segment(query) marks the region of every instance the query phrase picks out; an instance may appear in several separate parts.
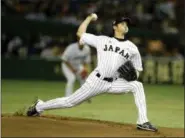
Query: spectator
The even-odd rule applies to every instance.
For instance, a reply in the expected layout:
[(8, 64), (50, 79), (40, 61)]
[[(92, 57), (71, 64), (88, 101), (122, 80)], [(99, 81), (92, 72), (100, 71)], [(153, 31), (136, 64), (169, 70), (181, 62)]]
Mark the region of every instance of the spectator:
[(23, 45), (22, 40), (19, 36), (15, 36), (14, 38), (13, 36), (13, 39), (9, 41), (8, 45), (6, 46), (8, 47), (7, 54), (8, 58), (10, 56), (17, 56), (18, 57), (19, 56), (18, 52), (19, 48), (23, 46), (22, 43)]
[(170, 20), (174, 20), (176, 18), (175, 13), (175, 4), (174, 0), (163, 0), (159, 1), (159, 2), (157, 6), (156, 7), (157, 13), (159, 17), (159, 18), (163, 18), (166, 17), (170, 19)]
[(173, 22), (168, 19), (166, 19), (162, 21), (161, 27), (164, 33), (167, 34), (177, 34), (178, 32), (177, 28), (171, 23)]
[(180, 53), (178, 48), (177, 47), (173, 47), (175, 48), (172, 48), (171, 56), (177, 59), (184, 59), (183, 55)]
[(148, 40), (147, 45), (147, 56), (163, 56), (165, 51), (165, 47), (162, 41), (160, 40)]

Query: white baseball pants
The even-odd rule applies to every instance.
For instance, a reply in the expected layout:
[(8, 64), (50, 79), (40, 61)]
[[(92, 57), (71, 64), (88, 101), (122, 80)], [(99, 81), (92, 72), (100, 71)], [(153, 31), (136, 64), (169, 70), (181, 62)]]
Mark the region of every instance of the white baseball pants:
[(42, 103), (38, 103), (36, 106), (36, 110), (39, 112), (41, 112), (45, 110), (61, 108), (69, 108), (79, 104), (84, 101), (94, 96), (105, 93), (109, 93), (116, 94), (132, 92), (134, 96), (136, 106), (137, 106), (138, 111), (138, 115), (137, 124), (142, 124), (146, 122), (148, 122), (146, 104), (144, 90), (143, 86), (141, 82), (135, 81), (128, 82), (122, 79), (118, 79), (111, 82), (104, 81), (100, 76), (100, 78), (96, 76), (97, 72), (95, 71), (93, 71), (89, 76), (84, 84), (77, 90), (71, 95), (67, 97), (58, 98), (47, 101)]

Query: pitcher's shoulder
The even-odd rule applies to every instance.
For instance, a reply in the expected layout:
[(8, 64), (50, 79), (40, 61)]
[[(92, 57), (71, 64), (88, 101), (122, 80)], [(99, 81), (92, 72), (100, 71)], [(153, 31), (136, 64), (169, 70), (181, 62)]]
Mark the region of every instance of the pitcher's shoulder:
[(138, 47), (131, 41), (129, 40), (127, 41), (130, 47), (136, 50), (138, 50)]
[(111, 37), (110, 36), (102, 35), (98, 35), (98, 37), (100, 37), (102, 39), (110, 39)]

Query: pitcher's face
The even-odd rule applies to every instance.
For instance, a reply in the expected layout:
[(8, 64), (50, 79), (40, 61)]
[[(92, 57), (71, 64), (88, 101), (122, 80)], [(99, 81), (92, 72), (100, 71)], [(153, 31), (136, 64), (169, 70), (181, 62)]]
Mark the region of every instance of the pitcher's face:
[(114, 31), (124, 34), (125, 34), (129, 31), (128, 30), (127, 22), (123, 21), (124, 22), (118, 23), (118, 24), (114, 26)]

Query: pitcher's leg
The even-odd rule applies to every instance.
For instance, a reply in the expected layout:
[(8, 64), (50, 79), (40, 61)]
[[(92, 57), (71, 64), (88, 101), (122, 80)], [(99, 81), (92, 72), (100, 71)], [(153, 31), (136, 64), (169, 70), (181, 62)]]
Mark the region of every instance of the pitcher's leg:
[(146, 122), (148, 122), (147, 114), (146, 103), (144, 89), (142, 83), (137, 81), (128, 82), (124, 80), (120, 79), (119, 79), (115, 81), (112, 85), (108, 92), (109, 93), (119, 94), (122, 93), (133, 92), (134, 97), (136, 106), (137, 106), (138, 112), (138, 117), (137, 124), (142, 124)]
[(146, 101), (144, 90), (143, 85), (141, 82), (135, 81), (132, 83), (129, 84), (131, 85), (133, 90), (132, 89), (134, 97), (136, 106), (137, 106), (138, 112), (138, 117), (137, 124), (142, 124), (146, 122), (148, 122), (147, 114)]
[(41, 112), (45, 110), (61, 108), (69, 108), (79, 104), (89, 98), (98, 94), (96, 91), (96, 89), (91, 88), (89, 84), (90, 83), (84, 83), (84, 85), (71, 95), (67, 97), (58, 98), (47, 101), (41, 104), (37, 104), (36, 106), (36, 110), (39, 112)]
[[(84, 79), (80, 78), (79, 81), (81, 86), (84, 84), (86, 79)], [(92, 100), (90, 99), (87, 100), (88, 103), (92, 103)]]

